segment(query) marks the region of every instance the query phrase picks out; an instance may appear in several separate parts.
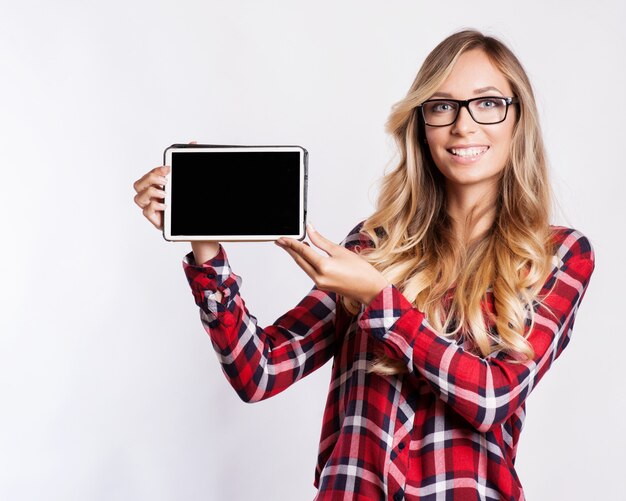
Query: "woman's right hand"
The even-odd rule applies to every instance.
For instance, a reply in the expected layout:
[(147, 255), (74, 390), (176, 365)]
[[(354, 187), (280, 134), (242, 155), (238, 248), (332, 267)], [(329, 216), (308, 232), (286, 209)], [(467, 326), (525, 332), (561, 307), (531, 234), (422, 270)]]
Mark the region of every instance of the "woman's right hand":
[[(167, 175), (170, 171), (170, 166), (160, 166), (151, 170), (135, 182), (133, 186), (137, 193), (134, 198), (135, 203), (143, 210), (143, 215), (159, 230), (163, 231), (163, 212), (166, 206), (163, 202), (165, 195), (164, 186), (167, 182)], [(201, 264), (216, 256), (219, 251), (219, 242), (215, 241), (192, 241), (191, 243), (196, 263)]]

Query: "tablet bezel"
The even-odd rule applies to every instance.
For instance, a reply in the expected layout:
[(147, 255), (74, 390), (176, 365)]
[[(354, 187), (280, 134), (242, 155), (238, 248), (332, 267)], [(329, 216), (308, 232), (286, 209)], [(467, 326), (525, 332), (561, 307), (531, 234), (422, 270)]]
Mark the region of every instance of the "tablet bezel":
[(171, 169), (167, 176), (167, 182), (164, 186), (165, 196), (164, 202), (166, 206), (164, 213), (163, 228), (163, 235), (164, 239), (171, 242), (186, 241), (215, 241), (219, 242), (234, 241), (274, 241), (283, 236), (301, 240), (305, 239), (306, 233), (307, 195), (308, 181), (308, 153), (305, 148), (295, 145), (288, 145), (272, 146), (268, 145), (256, 146), (232, 145), (184, 144), (174, 144), (164, 150), (164, 165), (172, 166), (172, 153), (225, 152), (253, 152), (257, 151), (270, 152), (299, 152), (299, 182), (300, 186), (299, 223), (300, 232), (296, 234), (258, 235), (171, 235), (171, 213), (170, 209), (172, 184)]

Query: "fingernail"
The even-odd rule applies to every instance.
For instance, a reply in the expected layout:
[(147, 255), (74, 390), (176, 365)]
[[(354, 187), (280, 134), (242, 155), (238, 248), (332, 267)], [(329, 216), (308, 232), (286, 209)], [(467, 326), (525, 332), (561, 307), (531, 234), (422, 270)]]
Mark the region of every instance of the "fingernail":
[(310, 231), (315, 232), (316, 232), (316, 231), (312, 224), (311, 223), (307, 223), (307, 227), (308, 227)]

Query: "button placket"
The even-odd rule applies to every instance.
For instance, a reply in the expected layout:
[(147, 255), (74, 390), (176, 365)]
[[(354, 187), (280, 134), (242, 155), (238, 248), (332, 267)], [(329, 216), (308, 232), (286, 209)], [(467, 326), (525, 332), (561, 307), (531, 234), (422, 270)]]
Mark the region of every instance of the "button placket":
[[(411, 430), (414, 418), (414, 406), (410, 403), (411, 396), (403, 394), (407, 389), (403, 384), (402, 391), (397, 406), (397, 411), (395, 417), (395, 422), (394, 445), (391, 451), (390, 458), (393, 465), (393, 482), (390, 482), (389, 499), (397, 500), (401, 500), (405, 499), (405, 495), (404, 490), (406, 486), (406, 480), (409, 461), (409, 453), (410, 447), (407, 447), (411, 438)], [(400, 376), (401, 381), (404, 379)]]

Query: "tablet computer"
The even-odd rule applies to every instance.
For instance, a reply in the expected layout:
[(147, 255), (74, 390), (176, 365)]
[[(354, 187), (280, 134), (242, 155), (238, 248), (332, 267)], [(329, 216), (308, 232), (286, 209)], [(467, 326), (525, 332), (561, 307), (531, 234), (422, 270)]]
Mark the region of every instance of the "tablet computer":
[(301, 240), (305, 239), (305, 231), (307, 207), (308, 151), (300, 146), (260, 146), (185, 144), (175, 144), (164, 150), (164, 165), (171, 166), (166, 185), (163, 237), (169, 241), (270, 241), (285, 236)]

